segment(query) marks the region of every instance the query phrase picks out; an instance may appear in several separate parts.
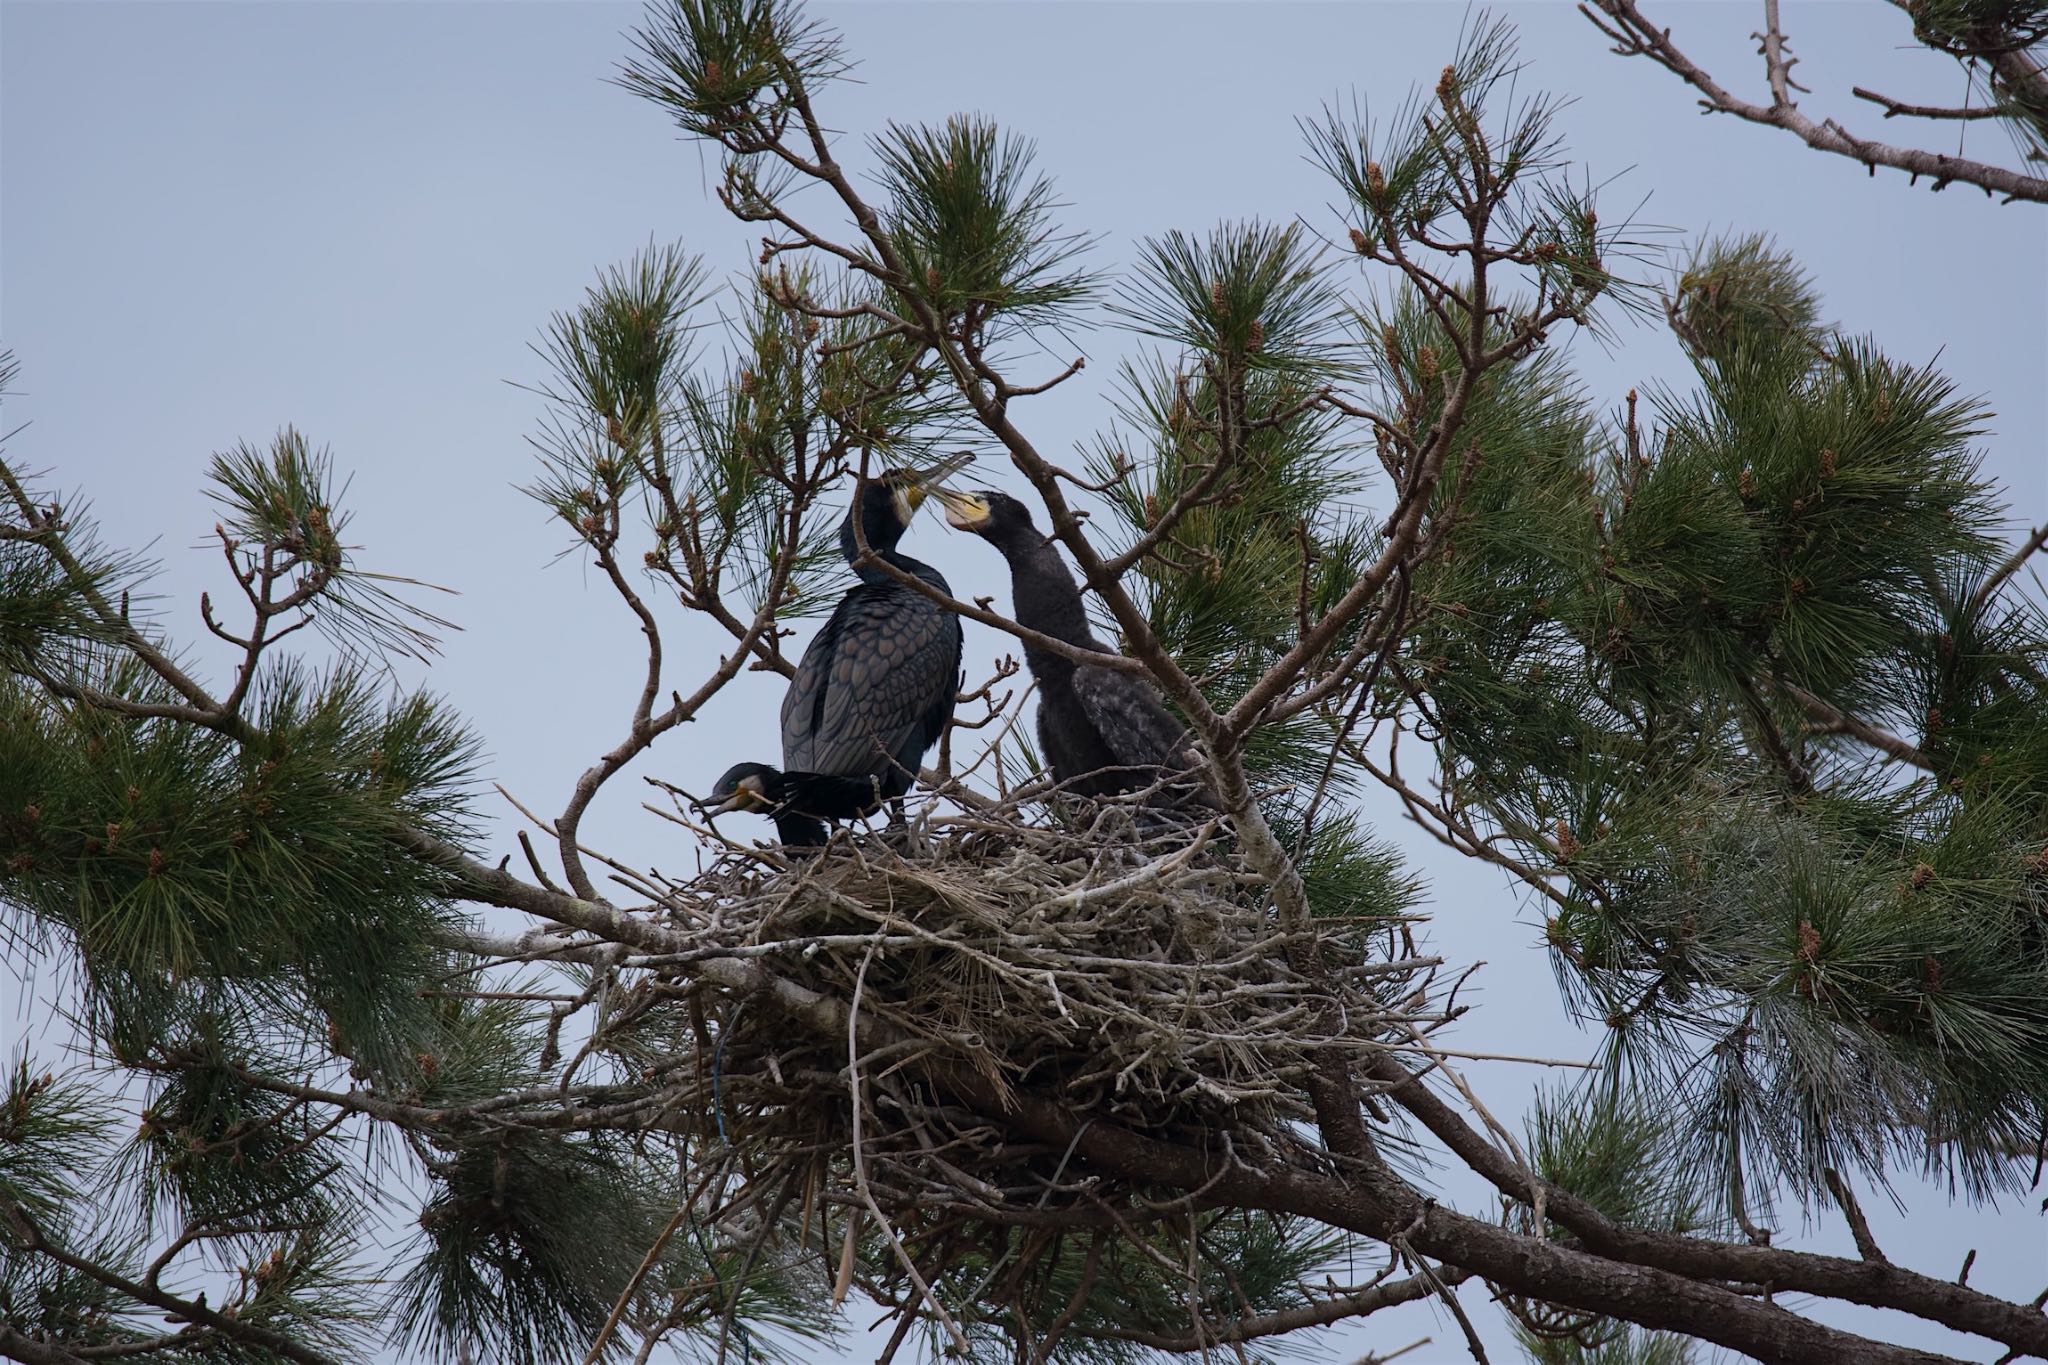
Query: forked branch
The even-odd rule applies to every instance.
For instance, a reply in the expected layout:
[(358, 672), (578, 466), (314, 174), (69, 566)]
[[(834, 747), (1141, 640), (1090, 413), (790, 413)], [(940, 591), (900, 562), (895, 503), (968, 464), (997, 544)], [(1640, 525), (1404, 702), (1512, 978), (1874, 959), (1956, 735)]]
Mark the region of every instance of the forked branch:
[[(1704, 109), (1790, 132), (1815, 149), (1856, 160), (1874, 175), (1879, 166), (1904, 171), (1915, 179), (1926, 178), (1935, 191), (1954, 183), (1971, 184), (2005, 200), (2048, 203), (2048, 179), (1989, 163), (1932, 151), (1890, 144), (1852, 134), (1832, 117), (1816, 122), (1792, 100), (1791, 58), (1777, 19), (1776, 0), (1766, 0), (1766, 25), (1760, 36), (1771, 102), (1752, 102), (1736, 95), (1674, 44), (1670, 29), (1659, 26), (1642, 13), (1638, 0), (1591, 0), (1578, 6), (1623, 56), (1644, 56), (1698, 90)], [(2042, 76), (2024, 50), (2007, 57), (2017, 79), (2029, 90)], [(1886, 112), (1962, 118), (1961, 112), (1931, 114), (1916, 107), (1898, 106)]]

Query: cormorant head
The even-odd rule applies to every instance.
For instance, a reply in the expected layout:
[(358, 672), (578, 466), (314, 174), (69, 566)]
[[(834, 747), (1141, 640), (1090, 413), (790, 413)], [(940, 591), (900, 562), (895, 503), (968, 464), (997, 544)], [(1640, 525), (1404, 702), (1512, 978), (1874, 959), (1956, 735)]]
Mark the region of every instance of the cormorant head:
[(739, 811), (758, 814), (774, 820), (781, 843), (792, 852), (823, 847), (829, 836), (824, 821), (808, 813), (790, 809), (808, 775), (785, 773), (764, 763), (742, 762), (727, 770), (718, 780), (709, 796), (700, 807), (711, 816)]
[(971, 493), (962, 493), (947, 489), (935, 489), (934, 494), (943, 504), (948, 524), (956, 529), (969, 531), (994, 540), (1034, 531), (1030, 512), (1021, 501), (1005, 493), (986, 489)]
[(891, 551), (903, 536), (920, 505), (939, 483), (971, 462), (971, 452), (925, 467), (892, 467), (861, 484), (856, 501), (841, 529), (841, 549), (850, 562), (859, 555), (858, 542), (854, 535), (854, 517), (858, 514), (861, 534), (868, 547), (878, 552)]
[(712, 815), (739, 811), (769, 813), (783, 803), (778, 791), (783, 774), (772, 766), (755, 762), (742, 762), (728, 769), (717, 781), (704, 806)]

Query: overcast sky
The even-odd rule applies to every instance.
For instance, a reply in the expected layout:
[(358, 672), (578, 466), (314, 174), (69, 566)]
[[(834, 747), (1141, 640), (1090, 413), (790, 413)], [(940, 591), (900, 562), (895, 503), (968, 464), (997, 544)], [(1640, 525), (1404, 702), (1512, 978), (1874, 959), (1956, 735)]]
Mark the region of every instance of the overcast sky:
[[(491, 776), (540, 809), (558, 809), (577, 772), (621, 737), (641, 667), (633, 622), (516, 485), (530, 479), (540, 363), (527, 348), (552, 311), (575, 305), (594, 272), (650, 242), (681, 241), (731, 278), (749, 270), (752, 238), (710, 200), (717, 160), (682, 140), (660, 112), (610, 85), (639, 8), (614, 4), (7, 4), (0, 5), (0, 336), (23, 366), (7, 422), (34, 421), (8, 454), (90, 497), (113, 544), (155, 544), (172, 628), (195, 643), (197, 593), (222, 587), (198, 480), (209, 453), (295, 424), (347, 470), (364, 563), (459, 589), (435, 607), (462, 625), (432, 669), (402, 672), (454, 698), (489, 742)], [(1449, 60), (1465, 12), (1460, 4), (860, 4), (820, 6), (859, 62), (858, 79), (823, 96), (827, 120), (853, 134), (973, 109), (1035, 139), (1077, 229), (1102, 235), (1095, 264), (1114, 270), (1143, 235), (1259, 215), (1335, 230), (1331, 189), (1303, 159), (1294, 119), (1356, 94), (1384, 113)], [(1503, 6), (1521, 31), (1528, 87), (1575, 96), (1559, 125), (1612, 221), (1624, 214), (1683, 235), (1765, 229), (1811, 267), (1833, 317), (1909, 362), (1935, 360), (1999, 414), (1982, 448), (2020, 523), (2048, 519), (2048, 211), (1954, 187), (1939, 195), (1808, 150), (1787, 135), (1701, 116), (1672, 77), (1616, 57), (1566, 2)], [(1436, 940), (1455, 961), (1488, 960), (1463, 1045), (1585, 1057), (1595, 1041), (1562, 1018), (1532, 910), (1490, 873), (1449, 863), (1387, 810), (1371, 808), (1431, 877)], [(1957, 69), (1911, 46), (1905, 19), (1886, 4), (1784, 4), (1811, 110), (1875, 126), (1849, 85), (1932, 104), (1960, 98)], [(2032, 1203), (1970, 1211), (1908, 1181), (1911, 1233), (1881, 1197), (1867, 1200), (1880, 1241), (1914, 1268), (1949, 1275), (1978, 1247), (1972, 1284), (2029, 1299), (2048, 1273), (2048, 1240)], [(699, 789), (732, 760), (775, 759), (779, 680), (751, 673), (641, 767)], [(1573, 362), (1603, 407), (1637, 384), (1685, 382), (1676, 348), (1659, 330), (1623, 325), (1611, 348), (1567, 338)], [(1085, 375), (1018, 415), (1048, 452), (1069, 451), (1102, 423), (1118, 337), (1092, 333)], [(1726, 84), (1760, 91), (1748, 4), (1651, 6)], [(639, 784), (628, 774), (585, 823), (586, 838), (638, 862), (685, 865), (690, 854), (638, 809)], [(1455, 1327), (1424, 1305), (1313, 1344), (1319, 1358), (1346, 1359), (1434, 1334), (1413, 1362), (1462, 1360)], [(964, 596), (1003, 590), (999, 560), (929, 519), (906, 547), (943, 567)], [(1520, 1113), (1534, 1078), (1529, 1068), (1475, 1064), (1474, 1080), (1499, 1112)], [(1832, 1311), (1858, 1330), (1955, 1351), (1964, 1344), (1937, 1329)], [(56, 1046), (26, 1003), (0, 1017), (0, 1045)], [(675, 683), (687, 689), (722, 641), (672, 623), (686, 647)], [(969, 674), (1009, 646), (970, 624)], [(1806, 1243), (1847, 1252), (1847, 1233), (1827, 1216)], [(2006, 151), (1997, 132), (1965, 124), (1970, 150)], [(1494, 1313), (1469, 1293), (1491, 1340), (1505, 1342)], [(1490, 1210), (1481, 1191), (1450, 1185), (1470, 1212)]]

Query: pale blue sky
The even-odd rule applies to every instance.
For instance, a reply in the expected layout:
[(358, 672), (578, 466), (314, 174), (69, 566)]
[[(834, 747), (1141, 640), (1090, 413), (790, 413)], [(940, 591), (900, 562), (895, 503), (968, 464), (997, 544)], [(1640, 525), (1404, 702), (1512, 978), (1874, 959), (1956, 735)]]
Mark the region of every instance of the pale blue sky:
[[(576, 773), (617, 739), (638, 680), (638, 638), (627, 616), (514, 485), (530, 478), (537, 400), (509, 384), (543, 377), (526, 343), (605, 266), (651, 240), (680, 240), (729, 277), (749, 268), (752, 238), (709, 200), (717, 162), (680, 138), (659, 113), (608, 84), (639, 8), (613, 4), (58, 4), (0, 3), (0, 339), (23, 363), (8, 421), (34, 420), (9, 453), (91, 496), (111, 541), (157, 544), (171, 619), (196, 647), (198, 591), (221, 587), (197, 479), (210, 452), (296, 424), (353, 474), (354, 536), (370, 565), (460, 589), (437, 607), (463, 625), (424, 680), (457, 699), (490, 744), (493, 776), (541, 809), (556, 809)], [(1302, 217), (1328, 229), (1331, 192), (1300, 156), (1293, 120), (1356, 90), (1385, 111), (1450, 58), (1462, 4), (1012, 3), (824, 4), (861, 69), (824, 101), (829, 121), (853, 133), (975, 109), (1035, 138), (1078, 229), (1104, 234), (1095, 261), (1113, 269), (1140, 235), (1246, 216)], [(1937, 195), (1804, 149), (1787, 135), (1701, 117), (1671, 77), (1615, 57), (1568, 3), (1512, 4), (1533, 86), (1575, 95), (1560, 130), (1605, 191), (1604, 212), (1686, 232), (1766, 229), (1811, 266), (1833, 316), (1907, 360), (1935, 358), (2000, 414), (1983, 447), (2023, 521), (2048, 519), (2048, 218), (2038, 206), (1998, 206), (1962, 186)], [(1437, 941), (1453, 959), (1487, 958), (1464, 1046), (1585, 1056), (1592, 1041), (1561, 1018), (1531, 913), (1491, 874), (1453, 864), (1375, 807), (1433, 879)], [(1810, 108), (1870, 121), (1846, 94), (1852, 83), (1935, 103), (1960, 93), (1954, 68), (1917, 50), (1889, 5), (1786, 1)], [(1880, 1198), (1866, 1200), (1887, 1248), (1921, 1270), (1949, 1274), (1978, 1246), (1972, 1283), (2030, 1298), (2048, 1275), (2048, 1240), (2033, 1206), (1951, 1211), (1943, 1193), (1910, 1187), (1911, 1231)], [(773, 758), (778, 684), (752, 673), (642, 768), (696, 786), (737, 758)], [(1571, 357), (1603, 405), (1637, 384), (1683, 378), (1675, 348), (1659, 330), (1624, 325), (1610, 352), (1577, 338)], [(1758, 88), (1748, 4), (1661, 6), (1685, 46), (1729, 83)], [(1020, 415), (1046, 449), (1065, 452), (1100, 424), (1118, 339), (1096, 333), (1086, 374)], [(1455, 1327), (1421, 1306), (1313, 1344), (1315, 1358), (1342, 1359), (1434, 1334), (1415, 1362), (1462, 1360)], [(630, 775), (594, 812), (585, 835), (632, 860), (682, 865), (689, 855), (646, 816)], [(912, 543), (968, 593), (1001, 591), (993, 557), (926, 522)], [(1475, 1064), (1472, 1077), (1498, 1112), (1519, 1113), (1533, 1078), (1527, 1069)], [(1836, 1312), (1864, 1330), (1960, 1350), (1939, 1330)], [(723, 645), (676, 622), (681, 685)], [(970, 670), (1006, 647), (969, 626)], [(33, 1033), (26, 1008), (0, 1020), (0, 1044)], [(1810, 1244), (1847, 1250), (1847, 1235), (1828, 1217)], [(1482, 1212), (1491, 1201), (1456, 1183), (1449, 1195)], [(1470, 1294), (1491, 1339), (1504, 1339), (1494, 1313)]]

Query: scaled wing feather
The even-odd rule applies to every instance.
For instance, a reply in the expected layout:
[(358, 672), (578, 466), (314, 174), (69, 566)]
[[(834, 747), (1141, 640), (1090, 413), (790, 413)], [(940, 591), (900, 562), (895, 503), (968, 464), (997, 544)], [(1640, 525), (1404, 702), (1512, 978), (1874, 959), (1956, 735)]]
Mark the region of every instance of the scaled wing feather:
[(882, 775), (942, 699), (948, 712), (956, 681), (960, 629), (957, 620), (932, 604), (893, 589), (863, 588), (850, 592), (806, 652), (783, 706), (784, 763), (789, 770), (839, 775)]
[(1173, 771), (1187, 771), (1199, 763), (1182, 722), (1169, 711), (1150, 682), (1127, 673), (1084, 664), (1075, 670), (1072, 688), (1109, 749), (1121, 763), (1131, 767), (1163, 767)]

